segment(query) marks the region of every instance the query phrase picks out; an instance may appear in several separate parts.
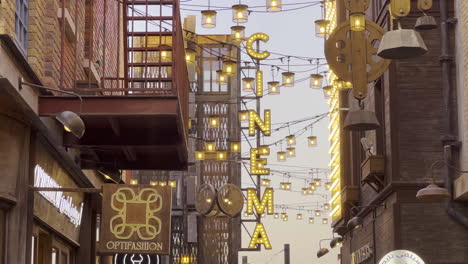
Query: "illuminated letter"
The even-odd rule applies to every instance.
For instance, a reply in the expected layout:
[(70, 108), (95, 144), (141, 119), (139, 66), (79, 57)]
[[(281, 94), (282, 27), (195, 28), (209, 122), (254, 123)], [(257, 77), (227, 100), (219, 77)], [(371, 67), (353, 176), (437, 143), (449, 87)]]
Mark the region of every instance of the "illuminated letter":
[(250, 173), (256, 175), (268, 175), (270, 174), (270, 170), (263, 167), (267, 164), (267, 159), (261, 158), (259, 158), (259, 150), (255, 148), (252, 148), (250, 152)]
[(255, 59), (260, 60), (266, 59), (271, 54), (267, 51), (265, 51), (260, 53), (254, 50), (252, 46), (255, 41), (260, 40), (264, 42), (266, 42), (269, 40), (269, 36), (264, 33), (255, 33), (248, 38), (246, 44), (246, 48), (249, 55), (250, 56)]
[(255, 207), (256, 212), (260, 215), (264, 213), (265, 209), (266, 206), (267, 210), (267, 214), (271, 215), (272, 214), (274, 213), (273, 198), (273, 188), (266, 188), (262, 197), (261, 203), (258, 197), (257, 196), (256, 189), (252, 188), (248, 188), (250, 189), (247, 189), (247, 209), (246, 213), (249, 215), (253, 214), (253, 208)]
[(271, 111), (267, 109), (265, 110), (264, 111), (264, 121), (262, 121), (257, 113), (253, 110), (249, 110), (249, 135), (251, 136), (255, 136), (255, 123), (258, 126), (265, 136), (270, 136), (271, 132), (271, 115), (270, 117)]
[(265, 249), (271, 249), (271, 245), (268, 237), (265, 231), (265, 229), (262, 223), (257, 223), (250, 242), (249, 247), (250, 248), (256, 248), (257, 245), (262, 244), (264, 245)]
[(258, 97), (262, 97), (263, 95), (263, 72), (261, 71), (257, 71), (256, 74), (256, 94)]

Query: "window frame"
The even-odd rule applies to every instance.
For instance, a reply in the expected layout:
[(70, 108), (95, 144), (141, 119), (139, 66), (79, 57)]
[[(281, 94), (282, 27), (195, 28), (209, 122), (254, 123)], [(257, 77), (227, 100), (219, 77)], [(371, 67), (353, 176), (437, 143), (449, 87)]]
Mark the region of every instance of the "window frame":
[(15, 40), (19, 48), (25, 56), (27, 55), (29, 35), (29, 0), (16, 0), (15, 11)]

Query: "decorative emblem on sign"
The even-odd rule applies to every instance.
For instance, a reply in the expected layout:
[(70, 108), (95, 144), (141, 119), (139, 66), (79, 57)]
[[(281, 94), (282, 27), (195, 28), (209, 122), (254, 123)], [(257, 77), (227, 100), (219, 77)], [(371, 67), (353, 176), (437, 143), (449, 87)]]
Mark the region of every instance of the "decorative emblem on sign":
[[(137, 194), (130, 188), (121, 188), (116, 192), (112, 196), (111, 208), (117, 212), (118, 214), (111, 218), (110, 223), (111, 232), (119, 239), (128, 239), (136, 232), (139, 238), (143, 240), (150, 240), (155, 238), (161, 231), (161, 222), (160, 218), (156, 217), (155, 213), (161, 210), (162, 206), (162, 199), (160, 194), (154, 189), (147, 188), (143, 189)], [(144, 217), (135, 217), (137, 216), (144, 215)]]
[(103, 253), (130, 253), (135, 254), (135, 260), (139, 259), (138, 254), (169, 254), (170, 244), (170, 236), (172, 197), (172, 188), (169, 186), (133, 185), (107, 184), (103, 186), (103, 209), (101, 225), (101, 234), (99, 244), (99, 250)]
[(416, 254), (410, 251), (406, 250), (396, 250), (387, 254), (380, 260), (379, 264), (425, 264), (425, 262)]

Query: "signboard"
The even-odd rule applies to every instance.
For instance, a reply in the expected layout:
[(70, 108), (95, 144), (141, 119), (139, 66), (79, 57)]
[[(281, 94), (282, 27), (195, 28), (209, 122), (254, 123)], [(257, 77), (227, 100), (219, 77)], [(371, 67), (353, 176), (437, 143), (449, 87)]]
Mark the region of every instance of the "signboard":
[(379, 264), (425, 264), (425, 262), (416, 254), (410, 251), (406, 250), (396, 250), (391, 252), (386, 255), (380, 260)]
[(170, 186), (132, 185), (106, 184), (103, 188), (103, 194), (101, 230), (99, 249), (101, 253), (163, 254), (169, 254), (170, 246), (171, 215), (172, 199), (172, 191)]
[(373, 256), (373, 251), (371, 247), (367, 244), (354, 252), (353, 252), (351, 257), (352, 259), (352, 263), (355, 264), (359, 264), (364, 262), (369, 259)]

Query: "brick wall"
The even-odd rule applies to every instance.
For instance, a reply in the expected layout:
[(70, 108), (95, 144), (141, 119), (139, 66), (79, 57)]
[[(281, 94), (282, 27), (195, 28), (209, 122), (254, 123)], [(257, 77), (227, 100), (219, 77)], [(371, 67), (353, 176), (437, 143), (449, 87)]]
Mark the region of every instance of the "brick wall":
[(456, 13), (458, 20), (456, 29), (457, 37), (456, 64), (457, 62), (457, 91), (459, 106), (458, 104), (459, 116), (459, 138), (462, 143), (462, 147), (460, 153), (460, 165), (462, 170), (468, 170), (468, 128), (467, 124), (468, 112), (468, 91), (467, 93), (468, 85), (468, 30), (465, 25), (468, 23), (468, 1), (459, 0), (455, 3), (457, 4)]
[[(110, 0), (63, 0), (30, 0), (29, 7), (30, 11), (29, 24), (28, 61), (33, 69), (46, 86), (55, 87), (60, 87), (64, 89), (73, 89), (77, 81), (89, 79), (83, 68), (83, 60), (87, 58), (93, 63), (99, 60), (102, 66), (95, 66), (100, 77), (104, 76), (104, 67), (106, 77), (117, 77), (118, 51), (117, 47), (118, 43), (118, 1)], [(14, 22), (15, 0), (0, 2), (0, 34), (8, 34), (14, 39)], [(62, 20), (58, 18), (58, 13), (63, 4), (68, 11), (75, 26), (76, 38), (68, 38), (65, 34), (62, 38)], [(104, 16), (104, 6), (106, 6), (106, 11)], [(106, 50), (104, 59), (104, 46)]]

